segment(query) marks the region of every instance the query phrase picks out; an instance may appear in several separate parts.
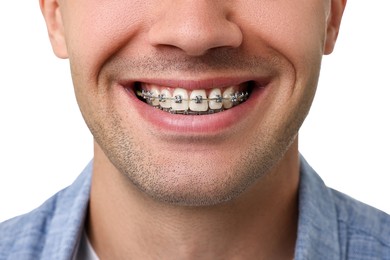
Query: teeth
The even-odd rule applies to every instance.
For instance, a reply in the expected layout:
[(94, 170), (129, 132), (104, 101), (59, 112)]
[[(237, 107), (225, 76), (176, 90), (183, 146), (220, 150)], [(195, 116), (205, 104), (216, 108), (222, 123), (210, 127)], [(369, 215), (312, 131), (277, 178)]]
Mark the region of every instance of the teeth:
[(159, 97), (160, 93), (160, 92), (156, 87), (152, 87), (150, 91), (151, 95), (154, 96), (150, 99), (151, 101), (151, 105), (156, 106), (160, 105), (159, 99), (155, 97)]
[(176, 88), (172, 94), (170, 88), (159, 88), (155, 86), (151, 86), (150, 89), (137, 90), (136, 93), (139, 97), (144, 99), (146, 103), (165, 111), (176, 114), (193, 115), (200, 115), (216, 113), (235, 106), (245, 101), (249, 96), (248, 92), (237, 91), (234, 86), (227, 88), (221, 95), (222, 90), (218, 88), (211, 89), (208, 93), (208, 97), (205, 89), (199, 89), (190, 91), (190, 96), (186, 89)]
[(209, 105), (210, 109), (221, 109), (223, 104), (222, 103), (223, 101), (221, 91), (220, 89), (214, 88), (216, 89), (212, 89), (209, 94), (209, 99), (212, 99), (209, 101)]
[(183, 111), (188, 110), (189, 106), (188, 96), (188, 92), (184, 89), (180, 88), (176, 88), (173, 93), (173, 98), (174, 98), (171, 103), (171, 106), (172, 110), (177, 111)]
[(168, 89), (163, 89), (160, 94), (159, 99), (159, 103), (162, 108), (171, 108), (171, 102), (172, 104), (171, 98), (172, 96)]
[(231, 98), (234, 94), (234, 90), (233, 87), (230, 87), (224, 91), (223, 94), (223, 107), (226, 109), (228, 109), (232, 107), (233, 106), (233, 102), (232, 102)]
[(205, 90), (194, 90), (191, 92), (189, 106), (190, 110), (195, 111), (207, 111), (209, 107)]

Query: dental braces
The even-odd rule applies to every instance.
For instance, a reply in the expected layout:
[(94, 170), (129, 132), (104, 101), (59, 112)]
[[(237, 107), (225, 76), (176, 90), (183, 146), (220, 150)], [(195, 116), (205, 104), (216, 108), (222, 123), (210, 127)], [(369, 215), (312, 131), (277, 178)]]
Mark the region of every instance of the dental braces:
[(167, 97), (163, 94), (158, 94), (160, 95), (154, 96), (152, 91), (142, 90), (140, 91), (136, 91), (137, 96), (146, 100), (147, 103), (154, 106), (154, 107), (163, 111), (168, 112), (172, 114), (191, 115), (206, 115), (221, 112), (225, 110), (223, 107), (219, 109), (209, 109), (206, 111), (193, 111), (188, 109), (186, 110), (175, 110), (171, 108), (163, 107), (160, 105), (153, 105), (153, 101), (157, 99), (159, 102), (163, 103), (168, 100), (172, 101), (176, 103), (181, 103), (184, 101), (195, 101), (198, 105), (204, 101), (214, 101), (217, 103), (221, 103), (224, 101), (228, 101), (232, 102), (232, 105), (235, 106), (247, 100), (249, 96), (249, 92), (238, 92), (231, 94), (229, 98), (225, 98), (217, 94), (215, 98), (204, 98), (203, 96), (199, 95), (191, 99), (183, 99), (181, 95), (177, 95), (173, 97)]
[(224, 101), (230, 101), (235, 105), (236, 105), (243, 102), (248, 99), (250, 93), (246, 92), (237, 92), (233, 94), (229, 95), (231, 96), (227, 98), (225, 98), (220, 95), (216, 95), (216, 97), (214, 98), (204, 98), (203, 96), (199, 95), (191, 99), (183, 99), (181, 95), (177, 95), (173, 97), (167, 97), (163, 94), (156, 95), (158, 96), (153, 95), (153, 92), (145, 90), (141, 90), (143, 91), (136, 91), (137, 96), (138, 96), (148, 101), (148, 103), (158, 99), (159, 102), (165, 102), (168, 100), (173, 101), (176, 103), (181, 103), (184, 101), (195, 101), (195, 103), (199, 104), (203, 102), (204, 101), (214, 101), (217, 103), (221, 103)]
[(224, 108), (218, 109), (210, 109), (206, 111), (201, 111), (183, 110), (174, 110), (171, 108), (164, 108), (160, 106), (156, 106), (154, 107), (163, 111), (168, 112), (171, 114), (189, 115), (208, 115), (224, 111), (225, 110)]

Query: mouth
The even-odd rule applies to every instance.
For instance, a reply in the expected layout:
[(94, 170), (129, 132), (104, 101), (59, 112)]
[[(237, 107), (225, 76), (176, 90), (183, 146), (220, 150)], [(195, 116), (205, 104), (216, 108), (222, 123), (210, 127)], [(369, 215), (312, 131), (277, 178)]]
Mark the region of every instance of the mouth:
[(135, 93), (139, 100), (155, 108), (171, 114), (192, 115), (208, 115), (222, 112), (233, 108), (240, 105), (250, 98), (252, 92), (256, 85), (254, 81), (247, 81), (236, 85), (230, 85), (221, 87), (205, 88), (187, 89), (178, 87), (176, 88), (149, 83), (135, 82), (134, 87)]
[(268, 87), (271, 83), (272, 79), (267, 77), (260, 79), (244, 79), (240, 78), (234, 79), (188, 80), (175, 80), (147, 79), (140, 81), (123, 82), (119, 84), (127, 94), (129, 105), (137, 112), (136, 116), (153, 129), (155, 135), (178, 138), (178, 136), (186, 137), (203, 136), (222, 136), (222, 133), (234, 132), (237, 127), (245, 127), (245, 125), (252, 125), (251, 120), (257, 118), (259, 108), (263, 110), (264, 104), (261, 105), (265, 99)]

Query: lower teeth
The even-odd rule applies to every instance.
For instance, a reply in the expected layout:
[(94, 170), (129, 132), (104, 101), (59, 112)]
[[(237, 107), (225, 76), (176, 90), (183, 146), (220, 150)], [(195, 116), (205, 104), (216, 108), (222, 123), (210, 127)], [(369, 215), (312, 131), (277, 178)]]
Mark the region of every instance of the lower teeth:
[(188, 102), (193, 101), (197, 103), (202, 102), (206, 102), (213, 101), (217, 103), (222, 103), (225, 101), (231, 102), (232, 106), (233, 107), (246, 101), (249, 96), (249, 92), (237, 92), (233, 94), (228, 98), (220, 96), (214, 98), (210, 98), (204, 99), (197, 97), (194, 99), (184, 99), (179, 95), (172, 97), (166, 97), (163, 95), (154, 96), (152, 92), (144, 90), (136, 91), (136, 95), (146, 101), (150, 105), (154, 107), (163, 111), (168, 112), (172, 114), (193, 115), (207, 115), (217, 113), (228, 109), (230, 108), (210, 109), (210, 108), (206, 111), (194, 111), (189, 109), (183, 110), (175, 110), (170, 107), (169, 108), (158, 105), (153, 105), (153, 101), (158, 100), (163, 103), (164, 102), (169, 101), (177, 103), (181, 103), (184, 101)]

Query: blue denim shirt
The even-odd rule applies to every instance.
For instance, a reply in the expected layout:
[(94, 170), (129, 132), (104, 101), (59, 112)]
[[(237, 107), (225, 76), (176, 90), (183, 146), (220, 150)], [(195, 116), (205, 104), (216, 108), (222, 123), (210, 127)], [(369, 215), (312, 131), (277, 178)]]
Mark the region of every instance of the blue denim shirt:
[[(326, 187), (321, 179), (302, 157), (299, 196), (299, 214), (298, 233), (295, 254), (295, 260), (307, 259), (314, 260), (330, 259), (329, 260), (345, 259), (390, 260), (390, 216), (378, 210), (357, 201), (343, 194)], [(74, 183), (69, 187), (61, 191), (47, 201), (40, 207), (29, 213), (12, 219), (0, 224), (0, 260), (7, 259), (25, 260), (30, 259), (48, 259), (52, 260), (71, 259), (75, 251), (82, 232), (84, 228), (84, 221), (88, 205), (91, 180), (92, 164), (90, 163)]]

